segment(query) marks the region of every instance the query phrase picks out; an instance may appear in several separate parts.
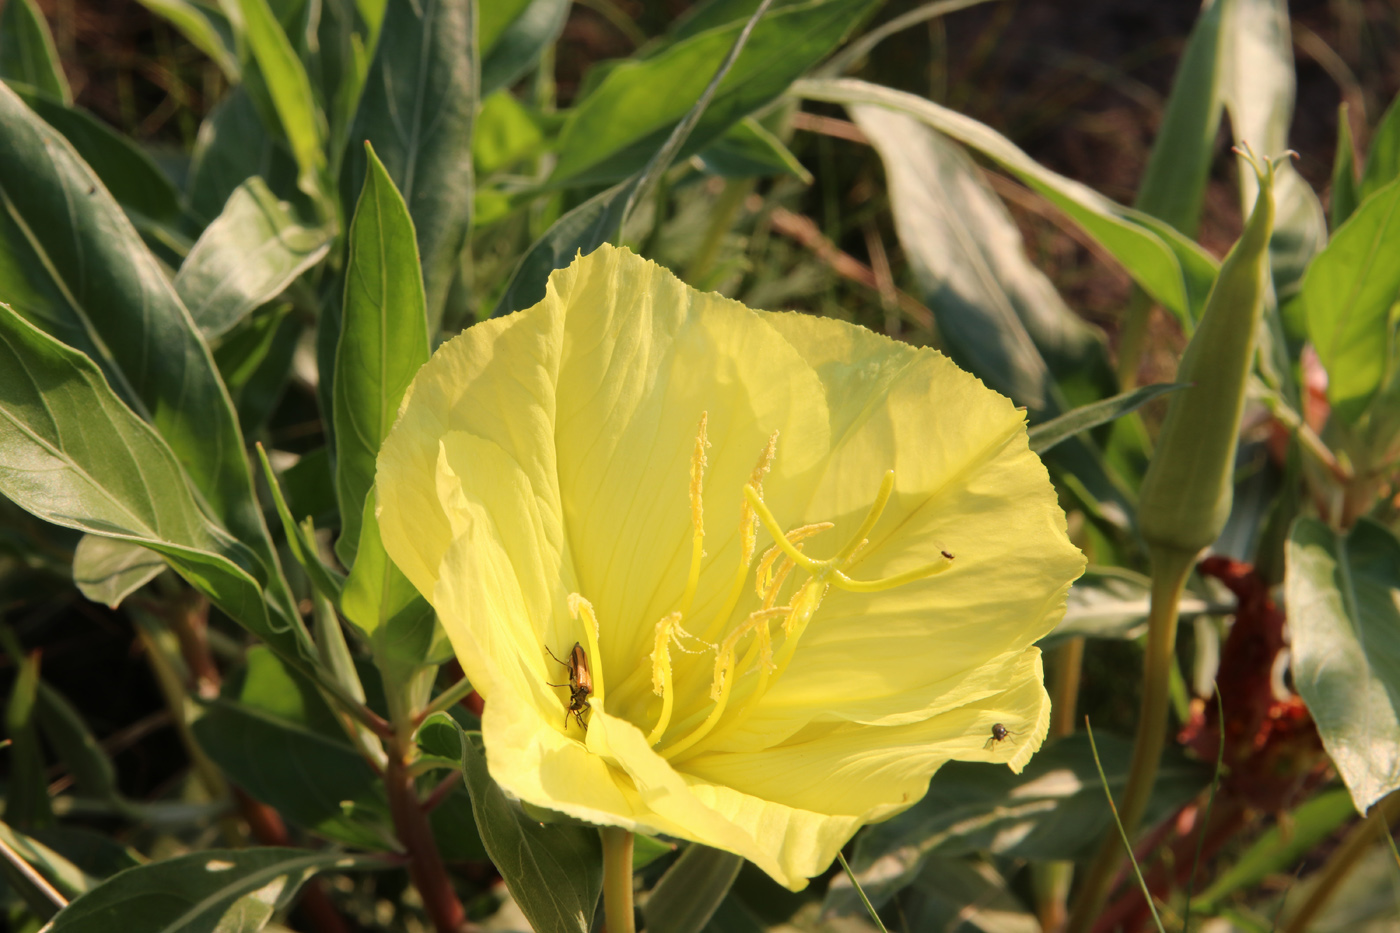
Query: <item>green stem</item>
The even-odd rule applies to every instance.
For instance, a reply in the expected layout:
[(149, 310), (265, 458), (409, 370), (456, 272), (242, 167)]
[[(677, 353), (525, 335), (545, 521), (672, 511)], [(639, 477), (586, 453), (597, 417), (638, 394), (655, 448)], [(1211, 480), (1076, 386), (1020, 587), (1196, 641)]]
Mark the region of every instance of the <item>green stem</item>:
[[(1170, 678), (1174, 660), (1179, 600), (1198, 553), (1153, 546), (1151, 553), (1152, 583), (1148, 633), (1144, 659), (1142, 695), (1133, 755), (1119, 810), (1124, 837), (1131, 839), (1144, 815), (1158, 771), (1165, 738), (1170, 707)], [(1088, 933), (1107, 900), (1123, 856), (1119, 837), (1111, 831), (1103, 840), (1076, 896), (1065, 933)]]
[(1152, 303), (1144, 291), (1135, 287), (1124, 312), (1118, 347), (1117, 374), (1120, 391), (1127, 391), (1136, 386), (1138, 369), (1147, 338)]
[(686, 280), (696, 288), (704, 289), (717, 259), (725, 238), (732, 226), (735, 216), (754, 186), (753, 179), (727, 179), (710, 215), (710, 221), (701, 245), (686, 272)]
[[(1085, 639), (1080, 637), (1069, 639), (1049, 652), (1051, 708), (1050, 738), (1057, 738), (1074, 733), (1077, 699), (1081, 678)], [(1032, 884), (1035, 895), (1037, 915), (1044, 930), (1058, 930), (1064, 925), (1067, 915), (1067, 903), (1074, 872), (1074, 863), (1070, 861), (1032, 863)]]
[(1400, 793), (1392, 793), (1374, 806), (1367, 818), (1353, 826), (1341, 844), (1328, 858), (1304, 905), (1286, 920), (1280, 928), (1280, 933), (1305, 933), (1315, 916), (1335, 893), (1340, 884), (1370, 847), (1388, 834), (1389, 824), (1400, 815)]
[(633, 903), (633, 859), (634, 837), (630, 831), (618, 827), (604, 826), (599, 828), (603, 851), (603, 892), (606, 933), (635, 933), (635, 925)]

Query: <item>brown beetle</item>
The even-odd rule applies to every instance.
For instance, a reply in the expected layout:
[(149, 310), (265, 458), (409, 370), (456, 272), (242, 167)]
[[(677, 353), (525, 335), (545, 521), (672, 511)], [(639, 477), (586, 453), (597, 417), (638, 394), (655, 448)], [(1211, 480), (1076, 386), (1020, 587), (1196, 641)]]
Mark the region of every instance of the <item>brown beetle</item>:
[(1005, 740), (1008, 736), (1017, 734), (1008, 729), (1001, 723), (994, 723), (991, 728), (991, 736), (984, 745), (984, 750), (990, 749), (996, 744)]
[(576, 642), (571, 650), (567, 661), (560, 659), (546, 646), (546, 650), (555, 661), (565, 666), (570, 674), (568, 684), (548, 684), (555, 687), (568, 687), (570, 691), (570, 702), (565, 714), (564, 725), (566, 729), (570, 713), (574, 716), (579, 726), (586, 729), (586, 725), (582, 717), (582, 712), (588, 709), (588, 701), (593, 692), (591, 674), (585, 650), (580, 643)]

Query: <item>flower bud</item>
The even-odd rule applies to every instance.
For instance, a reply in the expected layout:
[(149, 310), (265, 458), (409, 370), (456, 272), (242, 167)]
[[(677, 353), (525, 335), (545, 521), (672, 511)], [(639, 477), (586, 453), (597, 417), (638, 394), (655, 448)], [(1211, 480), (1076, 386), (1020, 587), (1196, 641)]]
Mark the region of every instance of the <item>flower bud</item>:
[(1274, 220), (1273, 167), (1266, 159), (1262, 170), (1256, 165), (1260, 191), (1243, 233), (1222, 264), (1199, 323), (1181, 359), (1176, 380), (1190, 386), (1173, 394), (1166, 418), (1141, 489), (1138, 511), (1139, 529), (1149, 546), (1195, 553), (1212, 543), (1223, 529), (1231, 508), (1235, 455), (1247, 380), (1254, 356), (1256, 333), (1261, 321), (1268, 268), (1267, 251)]

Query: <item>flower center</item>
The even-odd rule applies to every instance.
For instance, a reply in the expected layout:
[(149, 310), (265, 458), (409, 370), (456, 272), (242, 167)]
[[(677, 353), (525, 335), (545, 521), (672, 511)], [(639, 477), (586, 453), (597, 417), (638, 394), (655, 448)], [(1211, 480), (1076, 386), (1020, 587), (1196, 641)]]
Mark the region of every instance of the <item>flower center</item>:
[[(674, 764), (700, 753), (741, 726), (790, 665), (802, 637), (830, 587), (856, 592), (878, 592), (922, 579), (949, 569), (954, 556), (943, 550), (940, 560), (897, 575), (871, 581), (857, 580), (848, 575), (888, 503), (894, 487), (894, 470), (886, 471), (873, 504), (855, 533), (833, 557), (821, 561), (805, 553), (803, 541), (835, 526), (827, 521), (784, 530), (763, 499), (763, 481), (776, 456), (778, 433), (772, 434), (743, 490), (739, 528), (740, 554), (724, 603), (698, 634), (684, 626), (697, 623), (692, 614), (704, 556), (703, 480), (707, 462), (707, 416), (702, 414), (691, 460), (689, 490), (692, 536), (691, 556), (686, 586), (677, 609), (658, 621), (648, 663), (639, 663), (612, 693), (611, 709), (630, 708), (644, 697), (648, 670), (653, 694), (661, 701), (648, 731), (648, 742)], [(715, 654), (707, 695), (698, 683), (683, 695), (694, 700), (678, 715), (676, 674), (672, 662), (672, 648), (689, 655)], [(576, 594), (569, 599), (574, 616), (584, 615), (592, 656), (598, 657), (592, 606)], [(759, 606), (737, 621), (733, 618), (751, 571)], [(754, 561), (760, 523), (776, 542)], [(787, 599), (780, 602), (782, 592), (795, 573), (801, 578)], [(594, 700), (602, 702), (601, 675), (595, 671)], [(640, 705), (649, 710), (659, 704), (654, 700)]]

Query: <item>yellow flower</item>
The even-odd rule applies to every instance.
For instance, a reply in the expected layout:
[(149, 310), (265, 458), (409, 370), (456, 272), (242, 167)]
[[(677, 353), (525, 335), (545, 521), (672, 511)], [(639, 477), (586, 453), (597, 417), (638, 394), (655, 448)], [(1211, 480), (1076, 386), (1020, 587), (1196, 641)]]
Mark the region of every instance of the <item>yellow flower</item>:
[[(1018, 771), (1044, 740), (1050, 714), (1036, 641), (1060, 619), (1068, 586), (1083, 568), (1043, 466), (1028, 448), (1023, 413), (933, 350), (913, 348), (842, 322), (792, 313), (765, 313), (693, 288), (629, 251), (605, 246), (551, 276), (547, 297), (529, 310), (479, 324), (441, 347), (416, 378), (378, 460), (379, 524), (388, 554), (435, 607), (468, 677), (486, 701), (482, 727), (491, 775), (522, 800), (593, 822), (688, 839), (742, 855), (795, 891), (822, 870), (861, 825), (896, 814), (923, 796), (932, 773), (950, 759), (1005, 762)], [(577, 642), (591, 670), (591, 694), (570, 687), (567, 663)]]

